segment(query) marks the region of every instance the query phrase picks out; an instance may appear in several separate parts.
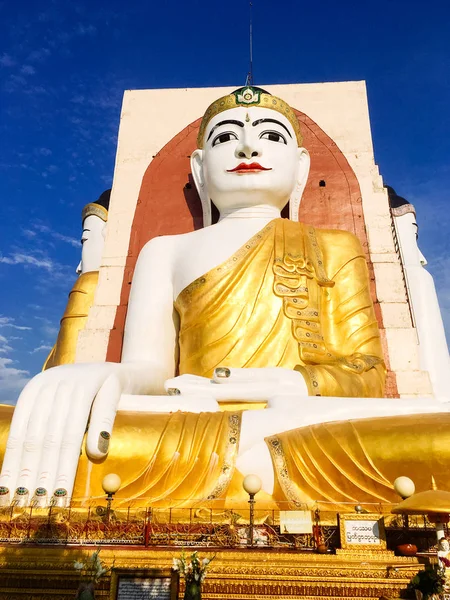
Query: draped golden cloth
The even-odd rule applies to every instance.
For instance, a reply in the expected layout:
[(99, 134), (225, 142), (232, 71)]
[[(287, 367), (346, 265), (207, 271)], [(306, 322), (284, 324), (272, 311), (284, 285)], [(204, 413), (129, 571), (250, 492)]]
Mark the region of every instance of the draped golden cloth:
[(344, 231), (322, 230), (283, 219), (275, 219), (226, 261), (192, 283), (179, 294), (174, 306), (180, 315), (179, 345), (180, 349), (179, 372), (211, 377), (216, 367), (262, 367), (277, 366), (300, 370), (308, 385), (310, 395), (357, 397), (383, 397), (385, 372), (379, 333), (370, 294), (367, 265), (360, 243), (354, 235)]
[(233, 476), (239, 443), (241, 413), (230, 412), (206, 413), (185, 413), (179, 412), (167, 414), (120, 412), (116, 417), (107, 460), (95, 465), (87, 459), (84, 449), (78, 468), (73, 498), (105, 496), (100, 484), (105, 474), (112, 472), (119, 474), (123, 483), (115, 498), (136, 501), (136, 504), (150, 503), (154, 506), (191, 506), (199, 500), (217, 500), (224, 497)]
[[(400, 475), (410, 476), (415, 482), (417, 491), (429, 490), (431, 473), (435, 476), (439, 489), (449, 489), (448, 472), (450, 461), (450, 413), (440, 413), (354, 420), (314, 425), (285, 432), (266, 440), (271, 452), (276, 476), (273, 501), (288, 501), (294, 506), (312, 499), (330, 502), (337, 506), (347, 503), (351, 505), (367, 502), (399, 502), (393, 488), (393, 481)], [(74, 499), (104, 497), (100, 482), (107, 473), (117, 472), (124, 483), (116, 496), (117, 504), (128, 505), (130, 497), (136, 507), (144, 505), (189, 507), (209, 499), (214, 501), (211, 506), (245, 507), (247, 501), (239, 496), (240, 481), (234, 466), (239, 444), (240, 413), (163, 414), (121, 413), (116, 417), (108, 459), (96, 465), (87, 459), (84, 447), (79, 462), (74, 491)], [(14, 406), (0, 405), (0, 460), (3, 456)], [(257, 505), (261, 508), (275, 508), (272, 498), (260, 492)]]
[[(151, 413), (119, 412), (116, 417), (108, 456), (105, 461), (95, 463), (89, 460), (83, 447), (79, 462), (73, 495), (74, 501), (88, 498), (105, 497), (101, 485), (104, 475), (113, 472), (119, 474), (123, 483), (115, 497), (118, 505), (132, 502), (137, 506), (150, 504), (156, 507), (191, 507), (199, 501), (214, 501), (213, 506), (218, 505), (217, 501), (224, 500), (235, 473), (235, 463), (239, 445), (241, 413), (237, 412), (155, 414)], [(10, 424), (14, 407), (0, 404), (0, 459), (3, 459)]]
[(393, 489), (393, 481), (400, 476), (410, 476), (414, 481), (418, 492), (431, 488), (431, 474), (435, 477), (439, 489), (449, 489), (450, 442), (450, 413), (438, 413), (353, 420), (313, 425), (289, 431), (266, 439), (272, 456), (276, 477), (275, 497), (290, 500), (294, 505), (313, 499), (339, 504), (398, 502), (399, 498)]
[(52, 367), (61, 365), (74, 363), (79, 332), (85, 327), (89, 311), (93, 303), (95, 291), (98, 283), (99, 271), (95, 271), (85, 273), (79, 276), (71, 290), (66, 308), (60, 323), (60, 328), (56, 342), (49, 354), (43, 366), (43, 371)]

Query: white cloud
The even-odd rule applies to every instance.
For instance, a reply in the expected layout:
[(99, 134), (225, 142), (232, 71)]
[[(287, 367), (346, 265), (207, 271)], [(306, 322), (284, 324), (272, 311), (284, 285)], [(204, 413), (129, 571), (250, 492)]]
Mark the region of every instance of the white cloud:
[(32, 75), (36, 73), (36, 72), (35, 68), (30, 65), (23, 65), (21, 69), (21, 73), (27, 75)]
[(55, 339), (59, 332), (59, 328), (53, 324), (55, 323), (46, 317), (34, 316), (34, 318), (42, 323), (39, 328), (41, 333), (48, 338)]
[(11, 317), (8, 317), (0, 315), (0, 328), (3, 327), (10, 327), (15, 329), (24, 331), (27, 330), (31, 330), (32, 328), (28, 326), (22, 326), (15, 324), (15, 319)]
[(29, 239), (30, 239), (34, 238), (37, 234), (36, 231), (33, 231), (29, 229), (22, 229), (22, 231), (23, 235)]
[(28, 370), (19, 369), (14, 366), (15, 362), (11, 359), (6, 357), (0, 357), (0, 401), (5, 402), (13, 403), (22, 389), (30, 379)]
[(46, 269), (49, 271), (55, 270), (55, 265), (51, 259), (47, 257), (45, 258), (41, 258), (28, 254), (19, 252), (15, 252), (9, 256), (4, 256), (0, 255), (0, 263), (11, 265), (29, 265)]
[(31, 225), (32, 229), (27, 229), (23, 230), (23, 234), (30, 239), (35, 236), (37, 232), (48, 235), (59, 241), (70, 244), (70, 245), (79, 249), (81, 245), (79, 240), (70, 236), (65, 235), (53, 230), (48, 226), (40, 222), (36, 222)]
[(44, 344), (43, 344), (39, 346), (30, 351), (30, 354), (34, 354), (40, 351), (48, 351), (52, 349), (52, 346)]
[(95, 26), (91, 24), (87, 25), (85, 25), (81, 23), (79, 23), (77, 27), (76, 32), (77, 34), (82, 36), (87, 35), (93, 35), (95, 34), (97, 30)]
[(79, 248), (81, 247), (81, 242), (77, 239), (54, 232), (53, 234), (55, 238), (71, 245), (74, 247)]
[(5, 67), (11, 67), (15, 66), (16, 62), (11, 56), (6, 53), (4, 53), (0, 58), (0, 66)]
[(31, 51), (28, 57), (28, 60), (32, 62), (40, 62), (42, 61), (50, 55), (50, 51), (46, 48), (42, 48), (35, 50)]

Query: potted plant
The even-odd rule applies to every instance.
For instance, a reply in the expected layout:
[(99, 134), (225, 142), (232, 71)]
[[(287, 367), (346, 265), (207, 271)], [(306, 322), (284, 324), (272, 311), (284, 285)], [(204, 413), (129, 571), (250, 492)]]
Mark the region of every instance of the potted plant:
[(197, 552), (192, 553), (188, 558), (183, 551), (180, 558), (173, 558), (173, 570), (178, 572), (185, 578), (185, 589), (184, 600), (201, 600), (201, 586), (205, 578), (210, 562), (216, 557), (208, 558), (206, 557), (200, 560)]
[(417, 600), (437, 600), (442, 599), (445, 587), (445, 574), (443, 569), (437, 564), (432, 565), (427, 565), (425, 570), (419, 571), (411, 581), (408, 587), (415, 591)]
[(101, 560), (99, 556), (101, 550), (99, 549), (86, 559), (74, 561), (74, 568), (79, 572), (81, 581), (74, 600), (95, 600), (95, 586), (101, 578), (111, 572), (112, 568), (108, 568)]

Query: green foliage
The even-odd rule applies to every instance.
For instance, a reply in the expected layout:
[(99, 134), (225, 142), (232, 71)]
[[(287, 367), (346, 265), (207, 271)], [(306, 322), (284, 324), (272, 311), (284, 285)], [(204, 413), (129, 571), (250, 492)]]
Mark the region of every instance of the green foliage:
[(200, 585), (205, 578), (210, 562), (215, 559), (215, 555), (210, 559), (206, 557), (200, 560), (197, 552), (192, 553), (190, 557), (186, 557), (184, 550), (179, 558), (174, 558), (172, 567), (174, 571), (178, 572), (185, 578), (186, 582), (196, 582)]
[(418, 590), (423, 593), (424, 600), (426, 600), (435, 594), (439, 595), (444, 593), (445, 579), (445, 575), (443, 570), (439, 565), (435, 564), (433, 565), (427, 565), (425, 569), (418, 572), (408, 585), (409, 589)]
[(112, 569), (107, 567), (101, 560), (99, 556), (101, 549), (99, 548), (89, 557), (87, 559), (74, 561), (74, 568), (78, 570), (82, 578), (86, 581), (96, 583), (105, 575), (109, 573)]

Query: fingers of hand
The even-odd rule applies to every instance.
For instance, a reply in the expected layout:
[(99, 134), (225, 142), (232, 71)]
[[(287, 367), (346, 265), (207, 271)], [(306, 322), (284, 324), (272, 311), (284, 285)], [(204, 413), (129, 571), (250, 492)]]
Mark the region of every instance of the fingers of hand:
[(215, 369), (213, 376), (213, 382), (221, 384), (242, 383), (250, 382), (263, 384), (271, 383), (281, 385), (294, 385), (301, 377), (300, 373), (290, 369), (274, 367), (258, 368), (229, 368), (224, 366), (220, 366)]
[(25, 488), (30, 492), (34, 491), (42, 448), (44, 438), (49, 422), (52, 417), (52, 411), (53, 401), (59, 384), (56, 382), (52, 382), (40, 390), (40, 393), (36, 400), (28, 422), (27, 430), (21, 451), (21, 456), (19, 474), (16, 486)]
[(55, 394), (52, 407), (50, 419), (48, 420), (47, 429), (44, 438), (36, 485), (40, 495), (51, 494), (53, 490), (58, 467), (60, 449), (70, 408), (70, 396), (74, 401), (76, 398), (76, 390), (63, 382), (58, 387)]
[(61, 490), (68, 499), (71, 497), (83, 439), (95, 390), (93, 385), (86, 387), (79, 385), (73, 389), (68, 399), (69, 403), (69, 409), (64, 428), (59, 453), (58, 467), (55, 480), (53, 494), (57, 490)]
[(235, 400), (258, 401), (265, 400), (274, 393), (273, 387), (266, 384), (255, 383), (251, 382), (243, 383), (232, 383), (222, 386), (212, 382), (203, 383), (203, 385), (177, 382), (177, 386), (181, 396), (201, 397), (206, 396), (213, 397), (217, 400)]
[(14, 411), (5, 452), (0, 479), (0, 485), (8, 488), (12, 494), (17, 486), (16, 486), (22, 455), (23, 446), (31, 413), (32, 413), (35, 398), (39, 391), (41, 384), (40, 378), (35, 378), (27, 384), (20, 395)]
[(104, 458), (108, 454), (110, 440), (116, 414), (121, 394), (121, 385), (119, 379), (114, 375), (110, 375), (105, 381), (98, 392), (92, 408), (86, 444), (86, 449), (88, 454), (91, 458), (98, 459)]

